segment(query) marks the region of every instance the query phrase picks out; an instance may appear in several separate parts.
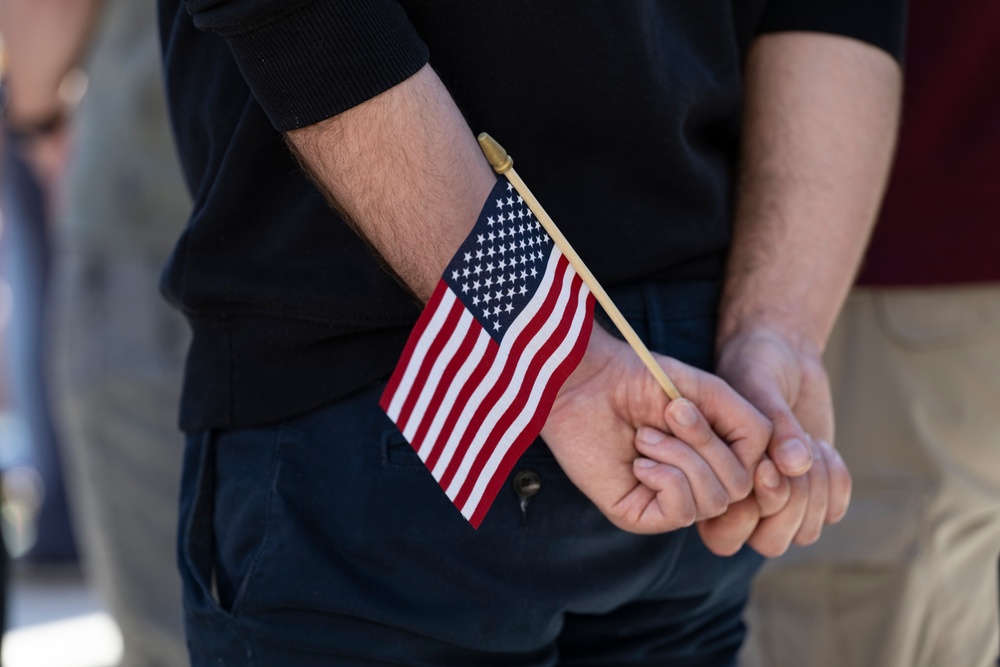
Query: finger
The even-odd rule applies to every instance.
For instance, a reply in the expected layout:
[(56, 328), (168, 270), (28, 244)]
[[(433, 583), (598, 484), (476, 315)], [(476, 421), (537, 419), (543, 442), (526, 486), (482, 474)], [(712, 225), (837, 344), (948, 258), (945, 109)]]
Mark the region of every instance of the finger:
[(712, 553), (719, 556), (730, 556), (739, 551), (757, 526), (760, 516), (759, 508), (754, 498), (747, 498), (730, 505), (725, 513), (718, 517), (697, 523), (697, 527), (703, 542)]
[(667, 436), (656, 430), (642, 427), (637, 434), (636, 441), (637, 449), (648, 457), (639, 458), (634, 466), (634, 474), (639, 481), (651, 489), (659, 491), (672, 481), (672, 470), (668, 476), (663, 474), (667, 469), (676, 468), (684, 474), (696, 506), (696, 521), (718, 516), (725, 512), (731, 501), (726, 489), (707, 462), (687, 444), (673, 437)]
[(682, 471), (676, 468), (640, 457), (633, 464), (634, 474), (646, 467), (658, 467), (657, 473), (650, 481), (658, 486), (652, 487), (640, 482), (625, 496), (612, 507), (609, 516), (616, 525), (631, 532), (640, 533), (662, 533), (689, 526), (695, 522), (697, 513), (695, 501), (686, 477)]
[(832, 524), (839, 522), (847, 512), (852, 492), (852, 482), (850, 473), (843, 459), (834, 447), (824, 440), (819, 440), (817, 444), (825, 459), (829, 474), (829, 501), (825, 523)]
[(776, 557), (786, 552), (798, 531), (807, 508), (809, 496), (809, 485), (807, 477), (795, 477), (790, 479), (791, 493), (787, 504), (777, 514), (761, 520), (756, 529), (747, 541), (749, 545), (762, 555), (768, 557)]
[(829, 501), (829, 477), (826, 459), (814, 440), (810, 439), (810, 444), (812, 448), (814, 463), (807, 475), (809, 483), (809, 499), (806, 511), (799, 529), (793, 541), (796, 545), (803, 546), (816, 542), (819, 538), (826, 520)]
[(713, 431), (731, 448), (746, 470), (750, 470), (762, 457), (771, 439), (771, 424), (754, 406), (719, 377), (695, 369), (673, 359), (660, 357), (660, 362), (676, 382), (681, 393), (696, 406)]
[(708, 463), (729, 494), (729, 502), (735, 502), (748, 496), (752, 488), (751, 468), (744, 465), (733, 450), (715, 433), (705, 418), (690, 400), (678, 398), (669, 403), (665, 412), (668, 427), (674, 436), (688, 444)]
[(780, 474), (773, 462), (766, 456), (757, 466), (754, 476), (754, 498), (759, 508), (761, 517), (770, 517), (783, 509), (788, 502), (791, 494), (791, 486), (788, 478)]

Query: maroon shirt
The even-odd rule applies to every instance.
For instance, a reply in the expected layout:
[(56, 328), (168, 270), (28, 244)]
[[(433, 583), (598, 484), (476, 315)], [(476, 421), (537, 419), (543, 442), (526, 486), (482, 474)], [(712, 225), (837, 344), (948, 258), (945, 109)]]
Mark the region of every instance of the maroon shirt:
[(915, 285), (1000, 282), (1000, 3), (995, 0), (911, 0), (903, 115), (897, 159), (881, 215), (858, 282), (871, 285)]

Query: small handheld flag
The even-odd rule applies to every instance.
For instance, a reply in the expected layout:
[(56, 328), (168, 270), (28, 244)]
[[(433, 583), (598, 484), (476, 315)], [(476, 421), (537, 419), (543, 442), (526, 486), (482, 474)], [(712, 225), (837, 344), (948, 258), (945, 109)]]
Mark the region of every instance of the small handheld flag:
[(592, 328), (594, 296), (506, 178), (500, 176), (473, 229), (448, 266), (410, 336), (402, 356), (379, 402), (465, 518), (477, 529), (518, 458), (541, 431), (559, 388), (583, 358)]
[(595, 298), (671, 400), (680, 397), (678, 390), (512, 167), (513, 159), (485, 132), (478, 137), (481, 148), (500, 177), (468, 238), (453, 258), (413, 330), (380, 403), (448, 495), (473, 527), (478, 527), (518, 458), (540, 432), (560, 387), (582, 359), (590, 337)]

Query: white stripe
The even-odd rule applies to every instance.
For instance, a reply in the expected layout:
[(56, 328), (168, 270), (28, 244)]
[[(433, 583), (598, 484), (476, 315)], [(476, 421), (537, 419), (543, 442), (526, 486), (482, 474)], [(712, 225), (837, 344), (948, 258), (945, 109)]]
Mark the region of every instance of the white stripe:
[(510, 382), (499, 399), (491, 408), (487, 416), (471, 440), (468, 450), (464, 453), (458, 469), (446, 490), (447, 495), (454, 501), (464, 483), (475, 460), (495, 426), (508, 410), (511, 404), (521, 392), (521, 387), (530, 364), (541, 348), (548, 340), (556, 328), (572, 295), (571, 286), (575, 273), (568, 269), (564, 274), (562, 283), (558, 287), (558, 296), (555, 306), (547, 316), (543, 325), (528, 342), (514, 369)]
[(396, 422), (407, 397), (412, 389), (413, 382), (421, 366), (422, 362), (456, 299), (454, 293), (448, 288), (431, 320), (418, 341), (401, 380), (386, 412), (392, 421)]
[[(478, 384), (462, 412), (455, 428), (449, 436), (440, 456), (432, 471), (434, 478), (440, 481), (476, 411), (492, 388), (491, 384), (506, 365), (509, 349), (509, 343), (501, 346), (484, 380)], [(550, 290), (538, 289), (525, 308), (512, 323), (504, 337), (504, 342), (515, 340), (540, 309)], [(553, 246), (543, 279), (540, 285), (548, 282), (557, 265), (558, 259), (562, 256), (558, 248)]]
[(491, 479), (516, 438), (520, 436), (535, 413), (535, 407), (540, 399), (541, 395), (548, 385), (552, 375), (573, 349), (579, 337), (579, 332), (587, 313), (586, 300), (590, 292), (584, 284), (578, 295), (576, 309), (569, 333), (551, 357), (546, 360), (539, 372), (525, 407), (501, 438), (496, 448), (481, 473), (464, 506), (460, 509), (467, 519), (474, 514)]
[(466, 335), (473, 315), (463, 306), (457, 325), (452, 330), (448, 339), (434, 363), (412, 411), (402, 432), (407, 442), (411, 442), (420, 424), (424, 419), (427, 408), (440, 382), (443, 378), (445, 369), (455, 355)]
[(442, 401), (441, 408), (437, 411), (418, 452), (422, 460), (426, 462), (441, 436), (441, 430), (448, 416), (452, 414), (459, 394), (483, 356), (492, 338), (482, 327), (476, 326), (478, 337), (473, 348), (454, 377)]

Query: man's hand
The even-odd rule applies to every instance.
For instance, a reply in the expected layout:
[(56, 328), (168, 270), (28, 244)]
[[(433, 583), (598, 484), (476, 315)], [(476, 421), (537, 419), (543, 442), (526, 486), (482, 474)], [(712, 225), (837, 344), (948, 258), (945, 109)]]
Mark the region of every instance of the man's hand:
[(666, 357), (656, 357), (686, 399), (670, 401), (632, 350), (596, 326), (585, 359), (561, 390), (541, 434), (568, 476), (615, 525), (630, 532), (649, 533), (672, 531), (724, 513), (729, 505), (747, 497), (752, 488), (752, 472), (770, 440), (770, 426), (757, 410), (718, 378)]
[[(718, 372), (771, 420), (774, 430), (768, 450), (779, 471), (790, 477), (791, 493), (788, 503), (779, 509), (761, 506), (761, 523), (749, 538), (748, 543), (764, 555), (773, 556), (782, 554), (792, 542), (798, 545), (812, 544), (820, 537), (823, 525), (839, 521), (846, 513), (851, 491), (850, 475), (842, 459), (830, 444), (833, 440), (833, 414), (829, 383), (818, 349), (805, 343), (795, 345), (775, 332), (762, 329), (735, 336), (720, 349)], [(802, 465), (805, 453), (811, 465)]]

